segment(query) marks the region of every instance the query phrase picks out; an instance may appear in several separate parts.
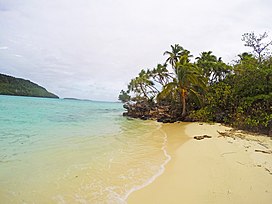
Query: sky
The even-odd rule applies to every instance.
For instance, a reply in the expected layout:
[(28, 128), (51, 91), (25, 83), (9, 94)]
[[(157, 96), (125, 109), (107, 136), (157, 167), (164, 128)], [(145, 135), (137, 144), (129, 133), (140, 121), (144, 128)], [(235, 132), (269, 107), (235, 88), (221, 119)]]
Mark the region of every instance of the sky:
[(0, 72), (17, 77), (28, 79), (42, 86), (61, 97), (69, 97), (105, 101), (117, 101), (120, 90), (126, 88), (129, 81), (137, 75), (141, 69), (153, 68), (159, 63), (163, 63), (167, 57), (162, 55), (166, 50), (170, 50), (170, 44), (178, 44), (191, 51), (195, 58), (203, 51), (212, 51), (216, 56), (221, 57), (225, 62), (230, 63), (242, 52), (250, 50), (244, 46), (241, 40), (242, 34), (253, 31), (260, 34), (266, 31), (272, 39), (272, 0), (266, 0), (170, 0), (0, 0)]

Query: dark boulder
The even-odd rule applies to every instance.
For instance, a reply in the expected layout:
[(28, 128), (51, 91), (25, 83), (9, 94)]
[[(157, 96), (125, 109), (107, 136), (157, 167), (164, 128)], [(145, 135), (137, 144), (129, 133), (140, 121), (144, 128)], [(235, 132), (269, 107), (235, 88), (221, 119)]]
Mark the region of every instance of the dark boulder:
[(172, 118), (163, 117), (158, 119), (157, 118), (157, 122), (168, 123), (173, 123), (177, 121), (176, 119)]

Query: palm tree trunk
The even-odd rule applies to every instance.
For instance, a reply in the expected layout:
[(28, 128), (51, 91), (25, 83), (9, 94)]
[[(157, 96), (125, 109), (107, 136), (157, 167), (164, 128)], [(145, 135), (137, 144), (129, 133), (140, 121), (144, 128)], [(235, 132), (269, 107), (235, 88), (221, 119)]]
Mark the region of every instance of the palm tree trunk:
[(149, 97), (148, 96), (144, 90), (143, 86), (141, 85), (143, 84), (140, 84), (140, 88), (146, 98), (149, 99)]
[(182, 103), (182, 112), (181, 117), (185, 117), (186, 113), (186, 104), (185, 91), (186, 90), (182, 89), (181, 99)]
[(186, 113), (186, 102), (185, 98), (182, 98), (182, 115), (180, 116), (185, 117)]

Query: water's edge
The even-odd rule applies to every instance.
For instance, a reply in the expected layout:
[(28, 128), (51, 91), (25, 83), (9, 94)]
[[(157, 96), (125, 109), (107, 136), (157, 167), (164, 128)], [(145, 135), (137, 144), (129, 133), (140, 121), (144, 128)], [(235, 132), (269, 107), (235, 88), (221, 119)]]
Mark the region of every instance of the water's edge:
[(126, 194), (122, 200), (127, 201), (128, 197), (134, 192), (139, 190), (149, 185), (155, 181), (160, 175), (162, 175), (165, 169), (165, 167), (170, 160), (171, 160), (171, 156), (168, 154), (167, 149), (167, 142), (168, 144), (167, 138), (167, 134), (163, 131), (162, 126), (162, 124), (159, 124), (157, 121), (156, 123), (160, 126), (157, 129), (157, 131), (159, 131), (164, 134), (164, 141), (163, 145), (161, 149), (163, 152), (166, 158), (164, 162), (160, 165), (160, 168), (156, 174), (151, 177), (145, 182), (141, 185), (140, 186), (136, 186), (126, 193)]

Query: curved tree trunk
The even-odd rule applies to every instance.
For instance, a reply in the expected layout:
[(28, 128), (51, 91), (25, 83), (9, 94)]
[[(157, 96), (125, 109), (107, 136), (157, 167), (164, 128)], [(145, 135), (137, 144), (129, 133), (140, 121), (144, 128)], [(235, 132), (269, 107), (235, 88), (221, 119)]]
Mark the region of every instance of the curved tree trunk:
[(149, 99), (149, 97), (148, 96), (144, 90), (143, 86), (141, 85), (143, 84), (140, 84), (140, 88), (146, 98)]
[(186, 94), (184, 89), (182, 89), (181, 97), (182, 107), (182, 112), (181, 117), (185, 117), (186, 113)]

